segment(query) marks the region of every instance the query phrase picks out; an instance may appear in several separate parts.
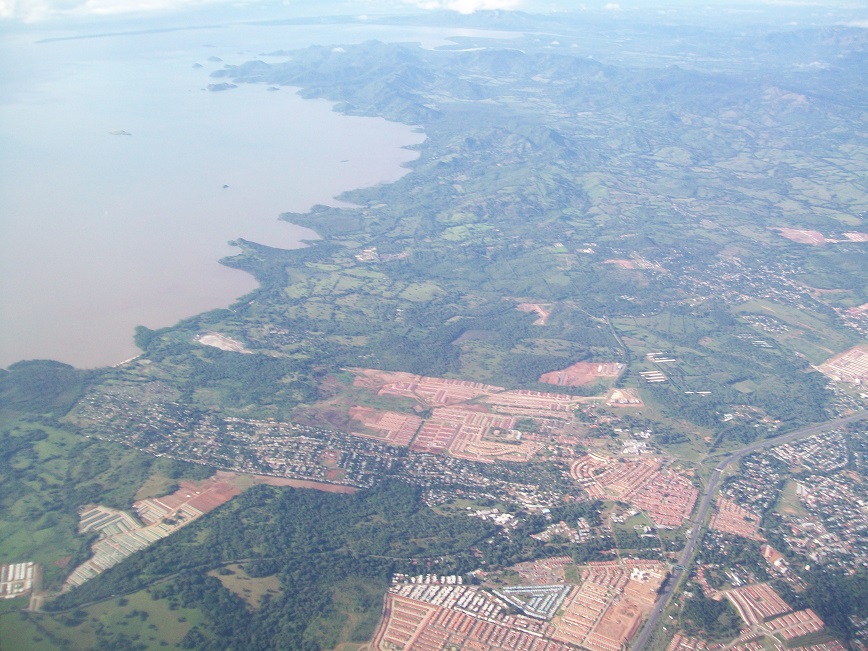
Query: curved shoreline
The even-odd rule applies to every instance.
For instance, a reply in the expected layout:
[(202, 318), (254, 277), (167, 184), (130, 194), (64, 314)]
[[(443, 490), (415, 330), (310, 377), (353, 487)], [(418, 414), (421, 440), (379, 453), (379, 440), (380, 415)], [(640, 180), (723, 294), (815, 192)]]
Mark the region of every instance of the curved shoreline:
[[(48, 134), (25, 128), (33, 121), (50, 118), (52, 107), (37, 106), (32, 117), (19, 106), (9, 127), (37, 135), (18, 176), (5, 182), (20, 186), (3, 227), (8, 236), (4, 273), (11, 281), (0, 294), (0, 308), (7, 317), (0, 331), (0, 368), (23, 359), (55, 359), (84, 369), (112, 366), (137, 354), (132, 335), (137, 324), (160, 329), (209, 310), (229, 307), (259, 289), (258, 281), (219, 261), (237, 254), (226, 250), (226, 242), (239, 237), (276, 248), (293, 249), (319, 237), (314, 231), (280, 218), (286, 212), (302, 213), (318, 203), (341, 207), (340, 194), (398, 180), (409, 171), (405, 165), (419, 155), (410, 148), (424, 140), (418, 128), (375, 118), (352, 116), (335, 111), (336, 102), (305, 99), (293, 92), (270, 93), (260, 84), (243, 85), (221, 94), (198, 90), (208, 81), (207, 73), (189, 69), (190, 52), (182, 51), (153, 69), (160, 101), (182, 101), (168, 122), (143, 116), (122, 120), (136, 138), (113, 138), (105, 127), (91, 132), (62, 123)], [(85, 82), (94, 82), (96, 99), (127, 75), (127, 62), (99, 61), (95, 71), (85, 70)], [(76, 166), (61, 157), (68, 138), (77, 147), (96, 145), (98, 167)], [(28, 186), (41, 176), (29, 171), (44, 169), (43, 184), (58, 176), (56, 197), (64, 196), (63, 211), (54, 210), (55, 199)], [(190, 131), (190, 145), (178, 152), (166, 152), (167, 134), (179, 129)], [(122, 108), (142, 112), (133, 105), (154, 88), (129, 80), (131, 95)], [(60, 162), (46, 167), (38, 143)], [(213, 142), (213, 124), (222, 130), (220, 142)], [(79, 62), (73, 57), (66, 65), (77, 72)], [(195, 115), (200, 124), (187, 124), (186, 117)]]

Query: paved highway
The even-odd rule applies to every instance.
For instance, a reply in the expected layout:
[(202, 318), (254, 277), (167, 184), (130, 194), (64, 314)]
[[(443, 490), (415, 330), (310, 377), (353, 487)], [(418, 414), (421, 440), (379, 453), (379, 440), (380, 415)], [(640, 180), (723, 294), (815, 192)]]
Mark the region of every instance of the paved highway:
[(688, 571), (688, 567), (704, 529), (704, 524), (723, 472), (729, 464), (757, 450), (767, 447), (771, 447), (803, 438), (868, 417), (868, 412), (860, 412), (853, 415), (824, 423), (810, 426), (772, 438), (755, 442), (732, 453), (717, 464), (710, 478), (699, 507), (691, 522), (691, 530), (687, 542), (678, 559), (678, 563), (666, 583), (648, 619), (630, 647), (636, 651), (645, 651), (657, 624), (660, 616), (671, 600), (674, 590), (684, 573)]

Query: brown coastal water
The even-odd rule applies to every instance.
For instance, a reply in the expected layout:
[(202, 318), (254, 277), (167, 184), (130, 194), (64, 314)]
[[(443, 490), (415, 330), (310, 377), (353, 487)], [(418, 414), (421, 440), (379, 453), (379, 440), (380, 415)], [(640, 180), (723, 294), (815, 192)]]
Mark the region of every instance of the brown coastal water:
[[(276, 220), (282, 211), (303, 212), (316, 203), (331, 203), (341, 191), (393, 181), (407, 171), (403, 165), (417, 155), (404, 147), (421, 142), (425, 136), (411, 127), (381, 120), (338, 115), (328, 102), (303, 100), (290, 88), (271, 93), (259, 84), (216, 93), (205, 90), (211, 70), (252, 59), (260, 52), (299, 47), (302, 35), (310, 42), (340, 42), (341, 34), (267, 31), (241, 26), (229, 29), (43, 42), (34, 33), (0, 36), (0, 367), (22, 359), (51, 358), (86, 368), (114, 364), (138, 353), (131, 339), (135, 325), (161, 327), (206, 310), (227, 305), (256, 286), (250, 275), (217, 264), (234, 250), (226, 242), (239, 237), (286, 249), (300, 245), (316, 233)], [(360, 32), (348, 40), (363, 40)]]

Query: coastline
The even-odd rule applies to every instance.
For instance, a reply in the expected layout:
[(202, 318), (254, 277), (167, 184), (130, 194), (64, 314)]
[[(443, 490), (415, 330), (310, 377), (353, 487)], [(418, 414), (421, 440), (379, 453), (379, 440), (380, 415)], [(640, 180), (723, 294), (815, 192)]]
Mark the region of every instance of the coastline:
[[(410, 148), (425, 140), (417, 128), (381, 119), (340, 114), (334, 101), (302, 98), (293, 87), (276, 94), (260, 84), (245, 84), (221, 94), (199, 90), (207, 83), (209, 70), (189, 69), (190, 52), (173, 55), (184, 62), (183, 72), (161, 63), (154, 69), (167, 75), (164, 86), (157, 82), (157, 90), (184, 101), (177, 120), (167, 125), (144, 116), (108, 122), (95, 115), (92, 131), (59, 126), (39, 135), (22, 167), (20, 188), (3, 225), (10, 255), (3, 261), (3, 276), (15, 280), (0, 289), (0, 307), (7, 317), (0, 330), (0, 367), (25, 359), (52, 359), (86, 369), (118, 365), (140, 352), (132, 340), (136, 325), (159, 329), (213, 309), (230, 308), (258, 291), (258, 281), (228, 261), (240, 254), (227, 251), (226, 241), (241, 238), (270, 247), (290, 250), (321, 239), (317, 232), (284, 219), (286, 213), (302, 214), (317, 205), (346, 206), (341, 194), (394, 181), (410, 171), (405, 165), (419, 156)], [(92, 170), (43, 164), (37, 145), (53, 153), (68, 137), (96, 150), (100, 166)], [(96, 79), (95, 97), (108, 91), (113, 80), (123, 84), (126, 63), (103, 62), (91, 74), (97, 76), (107, 68), (106, 79)], [(44, 167), (49, 183), (53, 174), (60, 175), (56, 195), (65, 197), (64, 211), (59, 212), (48, 194), (27, 187)], [(189, 131), (191, 145), (173, 157), (162, 144), (167, 136), (154, 130)], [(8, 127), (27, 133), (30, 117), (20, 108)], [(137, 137), (117, 138), (109, 133), (120, 122)], [(64, 216), (49, 225), (29, 217), (33, 213)], [(132, 92), (129, 105), (154, 89), (140, 84)], [(226, 133), (219, 143), (212, 143), (215, 125)], [(182, 118), (194, 114), (200, 122), (189, 126)], [(18, 181), (11, 177), (5, 181), (10, 187)], [(73, 91), (64, 84), (60, 94)], [(251, 111), (258, 119), (250, 125)]]

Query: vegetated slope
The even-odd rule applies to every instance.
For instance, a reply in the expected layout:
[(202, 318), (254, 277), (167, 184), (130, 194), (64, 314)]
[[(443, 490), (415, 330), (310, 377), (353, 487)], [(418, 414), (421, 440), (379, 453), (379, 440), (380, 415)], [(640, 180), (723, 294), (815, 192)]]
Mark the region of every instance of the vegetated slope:
[(59, 587), (69, 570), (89, 555), (90, 538), (77, 535), (80, 507), (97, 503), (128, 510), (136, 493), (149, 476), (159, 474), (169, 479), (198, 478), (212, 474), (213, 469), (170, 459), (157, 459), (119, 444), (83, 438), (60, 419), (97, 374), (50, 361), (33, 361), (14, 364), (0, 375), (0, 479), (3, 489), (0, 499), (0, 545), (4, 561), (22, 558), (41, 564), (42, 588), (51, 590)]
[[(861, 173), (866, 163), (862, 129), (864, 44), (847, 30), (780, 37), (701, 41), (690, 29), (669, 41), (666, 65), (637, 65), (638, 56), (608, 52), (604, 62), (592, 60), (566, 21), (562, 44), (536, 34), (505, 43), (470, 38), (465, 51), (428, 51), (414, 46), (371, 42), (343, 48), (308, 48), (280, 65), (252, 62), (218, 74), (237, 83), (285, 84), (336, 102), (340, 111), (399, 120), (424, 128), (427, 138), (410, 173), (395, 183), (345, 194), (355, 206), (284, 216), (322, 233), (324, 240), (299, 251), (281, 251), (242, 241), (243, 254), (226, 262), (255, 274), (263, 286), (229, 310), (216, 310), (159, 331), (140, 330), (143, 358), (96, 378), (88, 390), (159, 387), (152, 396), (170, 416), (153, 424), (153, 437), (177, 435), (172, 411), (289, 420), (325, 392), (320, 380), (346, 366), (360, 366), (534, 388), (537, 376), (579, 360), (623, 361), (629, 367), (619, 383), (644, 389), (643, 397), (668, 416), (682, 438), (700, 425), (717, 434), (714, 444), (752, 440), (777, 419), (788, 427), (823, 418), (832, 398), (811, 366), (861, 339), (856, 328), (844, 324), (848, 309), (867, 303), (863, 243), (842, 240), (843, 232), (864, 232), (868, 195)], [(157, 594), (208, 611), (211, 623), (197, 628), (188, 644), (327, 645), (342, 637), (322, 621), (341, 617), (334, 591), (357, 579), (382, 590), (389, 572), (420, 558), (438, 571), (471, 569), (477, 561), (459, 553), (488, 534), (475, 523), (434, 520), (411, 489), (391, 484), (350, 498), (259, 488), (56, 602), (60, 609), (168, 579)], [(252, 612), (205, 571), (245, 560), (248, 574), (279, 575), (283, 591)], [(44, 403), (61, 414), (76, 399), (80, 378), (62, 367), (48, 367)], [(204, 348), (193, 337), (207, 329), (241, 340), (251, 355)], [(499, 565), (541, 550), (519, 543), (484, 547), (485, 558)], [(819, 231), (838, 242), (815, 247), (787, 240), (776, 228)], [(646, 385), (641, 373), (662, 368), (648, 356), (667, 350), (666, 384)], [(552, 306), (545, 326), (516, 307), (527, 302)], [(81, 483), (90, 492), (115, 486), (98, 473), (84, 473)], [(100, 435), (121, 439), (125, 430), (106, 418)], [(666, 48), (648, 40), (635, 48), (658, 54)], [(722, 421), (729, 412), (751, 415), (751, 422)], [(25, 391), (10, 398), (26, 406), (32, 395)]]
[[(61, 596), (49, 605), (52, 610), (69, 609), (92, 601), (133, 592), (170, 576), (175, 578), (152, 589), (156, 598), (171, 598), (186, 607), (202, 609), (208, 622), (189, 634), (186, 641), (193, 648), (303, 649), (332, 648), (347, 634), (358, 642), (370, 638), (381, 610), (381, 598), (394, 571), (462, 573), (476, 564), (471, 550), (494, 532), (494, 525), (464, 516), (440, 517), (419, 501), (419, 490), (398, 482), (387, 482), (377, 488), (348, 496), (313, 491), (257, 486), (185, 530), (132, 557), (74, 591)], [(262, 600), (255, 609), (220, 584), (208, 571), (239, 561), (249, 577), (278, 576), (281, 591)], [(363, 601), (347, 604), (340, 594), (342, 586), (365, 585)], [(357, 609), (355, 614), (363, 625), (356, 631), (343, 631), (342, 618), (349, 614), (340, 610), (348, 606)]]
[[(553, 45), (528, 36), (504, 44), (478, 39), (468, 51), (429, 51), (410, 45), (370, 42), (347, 48), (314, 47), (295, 52), (285, 63), (252, 62), (214, 73), (238, 82), (300, 85), (303, 95), (338, 101), (338, 110), (423, 125), (427, 135), (411, 173), (392, 185), (346, 193), (358, 208), (324, 208), (285, 217), (318, 230), (327, 240), (302, 253), (277, 252), (247, 243), (244, 254), (227, 262), (254, 272), (265, 284), (258, 300), (231, 315), (236, 331), (251, 333), (250, 322), (289, 323), (297, 341), (283, 349), (317, 370), (352, 364), (526, 386), (535, 380), (522, 369), (551, 370), (568, 360), (621, 358), (622, 353), (602, 321), (605, 316), (620, 318), (615, 327), (629, 329), (639, 360), (647, 350), (676, 349), (682, 362), (670, 383), (653, 390), (666, 412), (708, 427), (733, 405), (746, 404), (792, 424), (821, 418), (828, 395), (806, 365), (858, 341), (858, 334), (841, 326), (841, 310), (865, 302), (862, 243), (844, 243), (814, 251), (767, 230), (785, 224), (836, 232), (858, 227), (868, 196), (858, 179), (835, 163), (852, 155), (852, 126), (859, 117), (860, 95), (852, 80), (864, 44), (841, 31), (821, 37), (810, 31), (787, 37), (814, 40), (839, 55), (822, 68), (786, 68), (772, 55), (765, 69), (750, 58), (769, 49), (760, 39), (740, 44), (746, 68), (737, 75), (728, 64), (636, 68), (590, 60), (580, 48)], [(754, 298), (793, 332), (758, 350), (756, 326), (734, 310)], [(532, 317), (513, 313), (514, 299), (553, 303), (552, 319), (543, 327), (531, 325)], [(832, 75), (846, 81), (833, 103), (824, 90)], [(686, 399), (684, 391), (710, 390), (707, 400)], [(816, 322), (801, 324), (792, 309), (812, 314)], [(841, 192), (823, 192), (821, 178)]]

